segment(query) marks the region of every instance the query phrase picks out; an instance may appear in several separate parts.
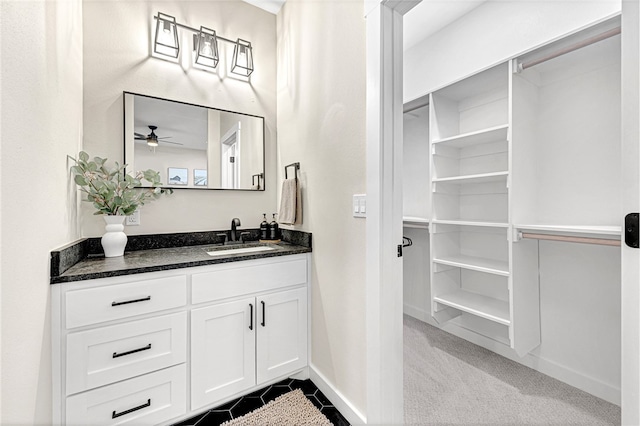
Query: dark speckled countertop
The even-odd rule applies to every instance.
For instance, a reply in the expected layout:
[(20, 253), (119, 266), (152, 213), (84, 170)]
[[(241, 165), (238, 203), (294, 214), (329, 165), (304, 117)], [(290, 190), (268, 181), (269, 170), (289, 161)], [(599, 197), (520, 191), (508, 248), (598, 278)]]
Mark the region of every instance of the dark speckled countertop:
[[(236, 254), (209, 256), (207, 250), (220, 247), (215, 240), (204, 244), (202, 240), (197, 241), (198, 245), (181, 245), (172, 247), (166, 236), (161, 235), (156, 239), (145, 235), (145, 240), (153, 242), (147, 245), (154, 248), (145, 249), (144, 244), (139, 244), (135, 250), (125, 252), (123, 257), (106, 258), (98, 253), (92, 253), (93, 248), (91, 239), (84, 239), (52, 252), (51, 257), (51, 284), (70, 282), (150, 272), (185, 268), (215, 264), (305, 253), (311, 252), (311, 234), (298, 231), (283, 231), (282, 242), (272, 245), (274, 250)], [(247, 244), (232, 247), (250, 247), (258, 244), (247, 241)], [(179, 243), (189, 242), (189, 238), (185, 238), (185, 234), (179, 234), (182, 238)], [(171, 234), (174, 241), (176, 234)], [(158, 244), (162, 238), (166, 239)], [(159, 244), (163, 248), (156, 248)]]

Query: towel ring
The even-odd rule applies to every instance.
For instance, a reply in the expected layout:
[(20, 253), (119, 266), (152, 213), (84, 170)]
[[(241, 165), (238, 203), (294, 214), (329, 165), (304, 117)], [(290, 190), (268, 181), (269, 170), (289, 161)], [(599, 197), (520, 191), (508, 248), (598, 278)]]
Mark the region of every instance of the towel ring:
[(294, 162), (296, 163), (292, 163), (286, 166), (285, 167), (285, 179), (289, 178), (288, 177), (287, 170), (289, 167), (294, 167), (294, 170), (295, 178), (298, 179), (298, 175), (297, 172), (300, 168), (300, 163), (298, 162)]

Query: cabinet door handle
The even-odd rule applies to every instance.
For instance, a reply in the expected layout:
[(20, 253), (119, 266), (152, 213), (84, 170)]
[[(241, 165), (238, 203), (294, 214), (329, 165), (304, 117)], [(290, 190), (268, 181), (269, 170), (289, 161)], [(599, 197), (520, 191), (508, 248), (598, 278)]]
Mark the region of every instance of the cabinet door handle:
[(112, 357), (115, 358), (128, 355), (139, 352), (147, 350), (150, 350), (152, 346), (151, 343), (147, 345), (147, 346), (129, 351), (121, 353), (118, 353), (114, 352)]
[(125, 301), (119, 302), (112, 302), (111, 307), (116, 306), (128, 304), (133, 303), (141, 302), (145, 301), (149, 301), (151, 300), (151, 296), (146, 296), (148, 297), (138, 299)]
[(262, 309), (262, 319), (261, 326), (265, 327), (266, 321), (266, 313), (265, 302), (263, 301), (261, 301)]
[(151, 399), (148, 399), (146, 403), (141, 405), (118, 413), (114, 410), (112, 413), (112, 419), (128, 414), (147, 407), (151, 406)]
[(250, 322), (249, 329), (252, 330), (253, 330), (253, 304), (249, 304), (250, 308)]

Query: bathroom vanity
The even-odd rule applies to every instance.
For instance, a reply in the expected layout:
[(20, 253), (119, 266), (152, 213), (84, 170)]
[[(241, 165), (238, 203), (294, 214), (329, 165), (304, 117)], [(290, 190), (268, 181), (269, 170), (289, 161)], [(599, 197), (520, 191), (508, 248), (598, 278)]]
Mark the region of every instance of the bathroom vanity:
[(120, 258), (85, 258), (57, 276), (52, 275), (53, 424), (171, 424), (292, 375), (308, 378), (308, 307), (310, 272), (310, 233), (307, 246), (283, 242), (263, 251), (256, 249), (246, 252), (230, 250), (228, 254), (207, 255), (208, 246), (175, 247), (129, 252)]

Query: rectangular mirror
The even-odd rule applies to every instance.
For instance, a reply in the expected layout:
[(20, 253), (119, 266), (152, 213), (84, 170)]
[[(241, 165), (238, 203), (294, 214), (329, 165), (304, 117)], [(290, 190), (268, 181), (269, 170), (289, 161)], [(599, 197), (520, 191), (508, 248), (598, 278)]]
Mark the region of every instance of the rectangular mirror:
[(124, 160), (130, 170), (143, 170), (152, 169), (160, 172), (161, 179), (164, 185), (171, 188), (253, 190), (264, 190), (264, 117), (228, 111), (132, 93), (124, 91)]

